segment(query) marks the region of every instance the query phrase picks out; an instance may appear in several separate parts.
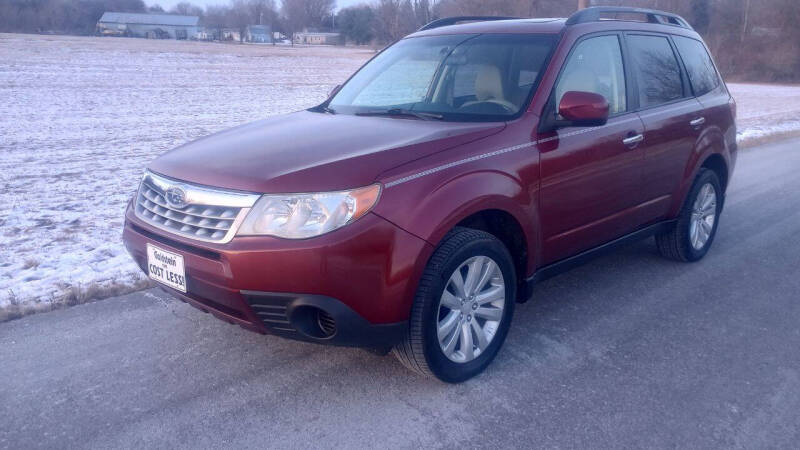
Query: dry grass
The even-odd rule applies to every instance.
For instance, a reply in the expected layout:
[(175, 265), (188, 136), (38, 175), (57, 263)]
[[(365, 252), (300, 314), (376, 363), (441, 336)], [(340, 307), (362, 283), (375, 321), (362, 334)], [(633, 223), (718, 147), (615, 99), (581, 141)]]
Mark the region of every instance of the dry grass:
[(23, 269), (29, 269), (38, 267), (40, 263), (39, 261), (33, 258), (29, 258), (24, 261), (23, 265)]
[(73, 305), (83, 304), (131, 293), (152, 287), (150, 280), (146, 279), (136, 279), (125, 282), (115, 281), (107, 283), (84, 286), (79, 285), (66, 287), (61, 297), (47, 303), (43, 302), (31, 304), (20, 304), (13, 291), (9, 291), (10, 304), (0, 309), (0, 323), (20, 318), (31, 314), (50, 311)]

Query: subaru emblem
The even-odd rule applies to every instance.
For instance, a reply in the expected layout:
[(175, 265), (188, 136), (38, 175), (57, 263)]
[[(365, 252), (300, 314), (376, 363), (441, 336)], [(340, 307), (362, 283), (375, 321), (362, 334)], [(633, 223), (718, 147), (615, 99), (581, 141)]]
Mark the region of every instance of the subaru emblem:
[(176, 209), (181, 209), (187, 207), (186, 195), (185, 191), (181, 187), (177, 186), (171, 186), (166, 190), (165, 195), (166, 200), (169, 206)]

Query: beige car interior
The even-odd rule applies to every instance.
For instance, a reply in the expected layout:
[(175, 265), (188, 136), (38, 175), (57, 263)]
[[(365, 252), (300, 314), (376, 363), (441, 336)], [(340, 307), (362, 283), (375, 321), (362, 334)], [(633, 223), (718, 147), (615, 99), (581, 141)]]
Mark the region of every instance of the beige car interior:
[(474, 104), (486, 102), (495, 103), (505, 107), (512, 111), (516, 111), (519, 107), (505, 98), (501, 74), (500, 70), (496, 65), (484, 64), (478, 69), (475, 81), (475, 94), (476, 100), (467, 102), (461, 107), (465, 107)]

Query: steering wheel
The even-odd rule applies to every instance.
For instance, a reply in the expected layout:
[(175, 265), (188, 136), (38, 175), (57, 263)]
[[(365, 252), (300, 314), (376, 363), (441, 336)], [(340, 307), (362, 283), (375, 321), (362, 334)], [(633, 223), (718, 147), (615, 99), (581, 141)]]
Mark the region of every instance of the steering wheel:
[(502, 107), (508, 111), (513, 113), (517, 111), (518, 107), (512, 103), (506, 100), (502, 99), (490, 98), (492, 99), (488, 99), (479, 101), (477, 100), (464, 103), (461, 107), (462, 108), (482, 103), (491, 103), (496, 104)]

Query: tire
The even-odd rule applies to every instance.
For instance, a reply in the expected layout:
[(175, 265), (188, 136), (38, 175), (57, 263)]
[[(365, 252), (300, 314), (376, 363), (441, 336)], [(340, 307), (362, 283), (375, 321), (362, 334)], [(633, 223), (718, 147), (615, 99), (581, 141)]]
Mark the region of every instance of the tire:
[[(703, 258), (712, 245), (718, 226), (723, 204), (722, 190), (719, 179), (714, 171), (701, 168), (685, 200), (675, 224), (669, 231), (655, 236), (656, 245), (660, 254), (669, 259), (684, 262), (694, 262)], [(699, 196), (706, 198), (707, 186), (711, 186), (713, 190), (714, 205), (705, 209), (709, 212), (713, 210), (713, 223), (707, 228), (703, 224), (693, 226), (693, 218), (698, 217), (697, 205)], [(693, 229), (703, 228), (700, 238), (707, 232), (708, 236), (699, 246), (700, 240), (694, 240), (695, 235)], [(706, 218), (704, 223), (709, 224)]]
[[(508, 333), (515, 303), (517, 281), (512, 259), (507, 248), (494, 236), (483, 231), (457, 227), (446, 235), (430, 259), (422, 275), (412, 307), (408, 331), (403, 341), (392, 352), (406, 367), (426, 377), (435, 377), (447, 383), (462, 382), (482, 372), (496, 356)], [(438, 337), (440, 325), (445, 330), (453, 330), (444, 336), (444, 341), (453, 344), (444, 349)], [(470, 282), (470, 273), (478, 273), (484, 282)], [(453, 280), (465, 280), (464, 286), (459, 288)], [(470, 291), (468, 285), (481, 284)], [(487, 317), (500, 318), (493, 321)]]

